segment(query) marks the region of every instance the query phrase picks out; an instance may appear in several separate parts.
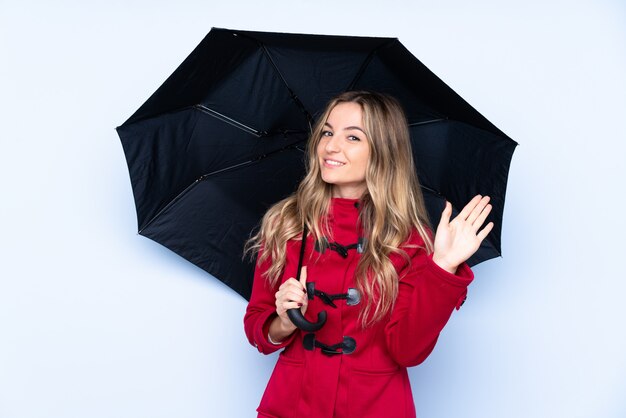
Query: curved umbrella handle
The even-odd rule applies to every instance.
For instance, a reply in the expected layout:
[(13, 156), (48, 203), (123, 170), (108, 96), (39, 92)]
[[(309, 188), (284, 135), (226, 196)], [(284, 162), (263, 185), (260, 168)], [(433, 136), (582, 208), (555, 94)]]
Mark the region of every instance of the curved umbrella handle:
[(295, 309), (288, 309), (287, 314), (289, 318), (295, 326), (304, 331), (309, 332), (315, 332), (322, 328), (325, 323), (327, 319), (327, 315), (326, 311), (322, 311), (318, 313), (317, 323), (310, 322), (304, 317), (300, 309), (293, 308)]
[[(318, 315), (317, 322), (315, 323), (309, 322), (303, 315), (300, 309), (294, 308), (287, 310), (287, 314), (292, 323), (298, 328), (307, 332), (315, 332), (322, 328), (327, 319), (327, 315), (326, 311), (321, 311)], [(301, 276), (302, 266), (304, 257), (306, 240), (308, 229), (305, 224), (303, 227), (302, 239), (297, 272), (295, 280), (299, 281)]]

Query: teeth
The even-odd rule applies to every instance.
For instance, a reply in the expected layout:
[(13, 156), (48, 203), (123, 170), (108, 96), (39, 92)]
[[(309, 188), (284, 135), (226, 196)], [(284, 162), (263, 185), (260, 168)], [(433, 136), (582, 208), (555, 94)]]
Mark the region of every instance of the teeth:
[(337, 166), (341, 166), (345, 164), (343, 163), (331, 160), (325, 160), (326, 163), (330, 165)]

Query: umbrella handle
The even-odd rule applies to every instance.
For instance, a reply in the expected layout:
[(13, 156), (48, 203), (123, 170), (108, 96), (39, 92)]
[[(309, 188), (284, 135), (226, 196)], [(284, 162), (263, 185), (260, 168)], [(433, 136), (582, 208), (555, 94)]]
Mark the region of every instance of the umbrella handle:
[[(325, 310), (318, 313), (317, 323), (309, 322), (303, 315), (300, 309), (294, 308), (287, 310), (287, 314), (292, 323), (298, 328), (307, 332), (315, 332), (322, 328), (327, 319), (327, 314)], [(308, 229), (306, 225), (303, 226), (302, 241), (300, 251), (296, 280), (299, 281), (301, 276), (306, 240)]]
[(309, 332), (315, 332), (322, 328), (325, 323), (327, 319), (327, 315), (326, 311), (322, 311), (318, 313), (318, 316), (316, 324), (307, 320), (299, 309), (293, 308), (295, 309), (288, 309), (287, 314), (289, 318), (295, 326), (304, 331)]

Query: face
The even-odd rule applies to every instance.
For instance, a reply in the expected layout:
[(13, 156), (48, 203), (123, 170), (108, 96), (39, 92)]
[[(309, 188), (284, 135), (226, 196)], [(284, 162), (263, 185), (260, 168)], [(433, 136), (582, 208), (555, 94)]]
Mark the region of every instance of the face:
[(365, 174), (370, 152), (370, 148), (363, 124), (361, 107), (358, 103), (346, 102), (335, 106), (330, 113), (324, 128), (321, 139), (317, 147), (317, 155), (320, 163), (322, 180), (333, 185), (333, 197), (354, 198), (360, 198), (366, 190)]

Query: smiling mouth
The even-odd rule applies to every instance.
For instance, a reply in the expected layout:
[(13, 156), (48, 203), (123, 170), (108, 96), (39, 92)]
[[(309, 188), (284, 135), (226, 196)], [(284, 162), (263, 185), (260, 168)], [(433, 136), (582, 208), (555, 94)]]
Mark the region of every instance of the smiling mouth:
[(324, 160), (325, 164), (332, 166), (339, 167), (344, 165), (346, 164), (338, 161), (326, 159)]

